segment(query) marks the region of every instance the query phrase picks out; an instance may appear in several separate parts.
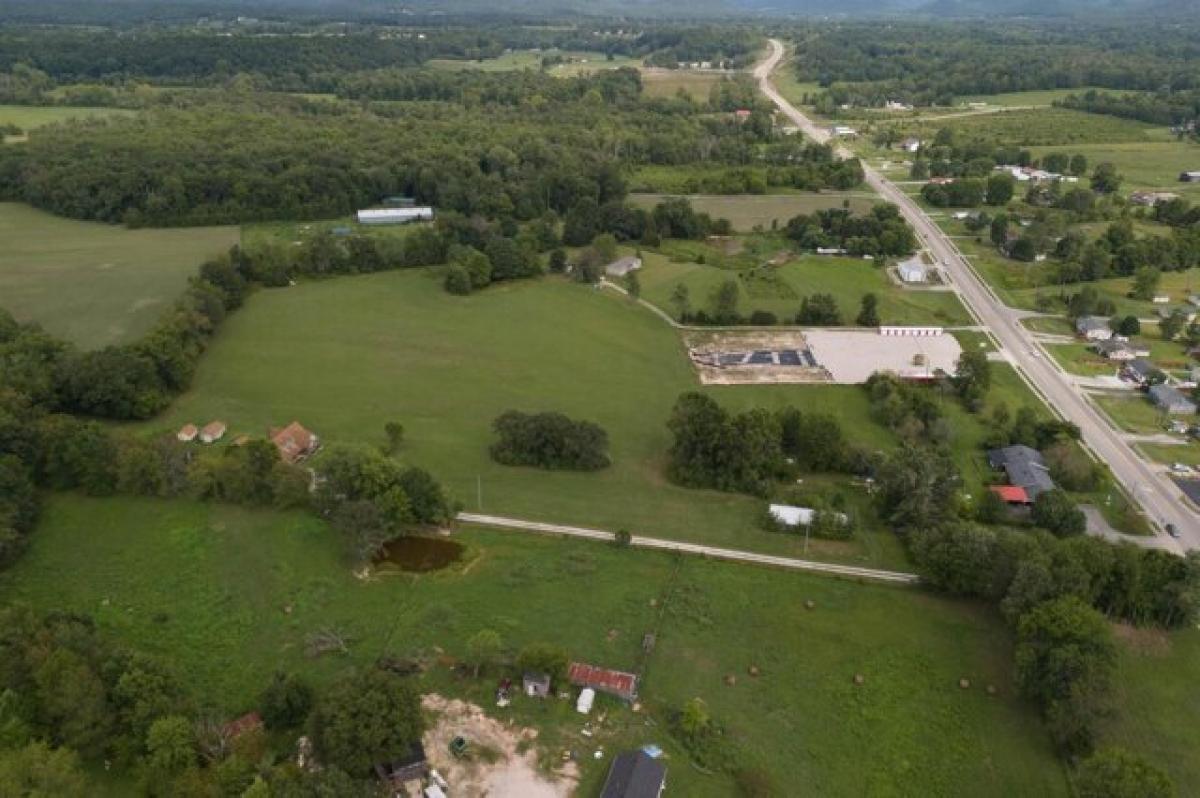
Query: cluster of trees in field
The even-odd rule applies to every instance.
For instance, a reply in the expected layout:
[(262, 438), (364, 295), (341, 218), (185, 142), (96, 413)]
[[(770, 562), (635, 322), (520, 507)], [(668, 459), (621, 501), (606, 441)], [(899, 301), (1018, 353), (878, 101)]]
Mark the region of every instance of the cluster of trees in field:
[[(1200, 119), (1200, 88), (1174, 91), (1160, 88), (1156, 91), (1141, 93), (1116, 93), (1092, 90), (1077, 94), (1072, 94), (1057, 102), (1060, 107), (1138, 120), (1152, 124), (1182, 126)], [(1195, 136), (1197, 132), (1193, 129), (1180, 131)]]
[(1053, 246), (1059, 261), (1055, 266), (1055, 279), (1061, 283), (1099, 280), (1111, 276), (1136, 276), (1142, 273), (1145, 286), (1137, 293), (1151, 295), (1157, 283), (1157, 276), (1165, 272), (1185, 270), (1200, 264), (1200, 230), (1193, 226), (1174, 229), (1169, 236), (1137, 235), (1131, 219), (1119, 219), (1109, 224), (1102, 235), (1090, 240), (1077, 233), (1069, 232)]
[(495, 419), (492, 426), (498, 438), (489, 449), (491, 457), (501, 464), (515, 466), (530, 466), (554, 470), (594, 471), (607, 467), (611, 462), (608, 453), (608, 439), (606, 431), (594, 422), (572, 419), (561, 413), (545, 412), (533, 414), (510, 410)]
[(798, 470), (826, 472), (866, 473), (870, 456), (846, 442), (837, 418), (821, 413), (809, 413), (790, 406), (775, 413), (761, 408), (732, 414), (706, 394), (691, 392), (679, 396), (668, 423), (672, 436), (667, 473), (674, 482), (689, 487), (706, 488), (768, 496), (779, 481)]
[(1029, 25), (1007, 20), (1002, 24), (983, 22), (937, 25), (917, 23), (888, 24), (852, 23), (819, 30), (796, 51), (796, 70), (801, 81), (815, 81), (827, 89), (818, 100), (818, 109), (832, 113), (842, 104), (877, 107), (892, 99), (919, 105), (951, 105), (962, 96), (1031, 90), (1085, 87), (1154, 91), (1167, 84), (1177, 89), (1196, 88), (1197, 78), (1189, 60), (1195, 56), (1187, 28), (1136, 26), (1103, 27), (1072, 24), (1069, 28)]
[(876, 258), (905, 256), (912, 254), (917, 244), (915, 234), (894, 205), (881, 203), (874, 206), (868, 214), (859, 215), (847, 209), (827, 209), (792, 217), (784, 227), (784, 234), (802, 250), (815, 250), (819, 248), (835, 248), (845, 250), (847, 254), (856, 256), (869, 255)]
[[(5, 664), (0, 675), (0, 790), (11, 795), (85, 795), (94, 787), (92, 769), (102, 767), (128, 773), (141, 795), (361, 795), (375, 779), (373, 765), (401, 757), (425, 730), (419, 694), (412, 680), (380, 667), (347, 671), (321, 692), (292, 674), (278, 673), (263, 688), (253, 707), (262, 723), (239, 727), (190, 695), (183, 681), (159, 660), (114, 645), (101, 635), (90, 617), (57, 612), (40, 617), (20, 605), (0, 610)], [(292, 736), (307, 733), (320, 768), (297, 767), (290, 751), (272, 751), (270, 736)]]

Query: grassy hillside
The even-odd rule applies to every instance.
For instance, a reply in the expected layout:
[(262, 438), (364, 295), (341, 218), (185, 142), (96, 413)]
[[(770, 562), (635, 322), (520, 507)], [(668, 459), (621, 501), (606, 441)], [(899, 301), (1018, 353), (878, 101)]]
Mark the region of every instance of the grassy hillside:
[(116, 226), (63, 219), (20, 204), (0, 202), (0, 304), (22, 321), (38, 321), (50, 332), (88, 348), (130, 341), (140, 336), (179, 295), (205, 258), (218, 254), (240, 240), (237, 227), (132, 230)]
[[(698, 695), (707, 702), (747, 767), (763, 770), (791, 794), (930, 796), (1066, 795), (1062, 773), (1036, 716), (1011, 693), (1009, 635), (990, 611), (918, 592), (569, 541), (466, 530), (458, 538), (470, 547), (463, 564), (438, 573), (358, 580), (341, 558), (333, 535), (313, 517), (177, 502), (55, 496), (26, 556), (0, 579), (0, 598), (91, 614), (107, 634), (165, 658), (198, 696), (226, 715), (248, 710), (277, 667), (298, 671), (320, 685), (352, 663), (368, 664), (381, 654), (416, 654), (439, 646), (448, 655), (423, 676), (423, 688), (473, 698), (487, 705), (494, 679), (475, 681), (455, 676), (445, 666), (466, 653), (465, 640), (481, 628), (497, 629), (510, 652), (539, 639), (563, 644), (575, 656), (614, 667), (636, 668), (643, 632), (656, 630), (659, 642), (646, 663), (641, 716), (610, 705), (600, 734), (607, 751), (651, 741), (667, 747), (673, 793), (691, 796), (729, 796), (734, 786), (727, 777), (705, 775), (691, 767), (662, 724), (669, 710)], [(561, 745), (597, 745), (578, 737), (578, 717), (557, 702), (532, 709), (521, 699), (507, 713), (542, 727), (539, 741), (552, 753)], [(304, 636), (323, 626), (339, 629), (351, 639), (348, 656), (305, 657)], [(581, 794), (595, 794), (608, 762), (587, 759)]]

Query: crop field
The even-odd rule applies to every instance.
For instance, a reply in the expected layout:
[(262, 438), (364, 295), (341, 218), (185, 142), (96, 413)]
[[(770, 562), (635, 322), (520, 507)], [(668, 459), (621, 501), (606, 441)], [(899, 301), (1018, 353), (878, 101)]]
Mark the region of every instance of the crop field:
[(116, 226), (63, 219), (20, 204), (0, 202), (0, 304), (22, 321), (38, 321), (50, 332), (90, 348), (132, 340), (146, 330), (181, 292), (204, 259), (219, 253), (240, 240), (237, 227), (223, 227), (132, 230)]
[(49, 124), (70, 119), (133, 113), (132, 111), (110, 108), (63, 107), (10, 105), (0, 104), (0, 126), (12, 124), (26, 131)]
[[(881, 201), (875, 195), (863, 192), (823, 192), (753, 195), (687, 195), (695, 210), (706, 213), (715, 219), (722, 218), (728, 219), (736, 231), (747, 232), (758, 226), (769, 230), (776, 221), (781, 228), (789, 220), (797, 215), (814, 213), (815, 211), (848, 206), (855, 213), (865, 213)], [(671, 195), (658, 193), (630, 194), (630, 202), (637, 206), (649, 209)]]
[(653, 98), (673, 98), (680, 90), (698, 102), (707, 102), (712, 87), (723, 80), (728, 79), (727, 75), (716, 72), (706, 72), (682, 70), (652, 69), (644, 69), (642, 73), (643, 95)]
[(892, 283), (884, 272), (884, 266), (858, 259), (821, 256), (803, 256), (777, 267), (764, 266), (753, 270), (734, 271), (695, 263), (678, 263), (657, 255), (643, 253), (645, 266), (640, 275), (644, 298), (674, 314), (670, 298), (677, 285), (682, 283), (688, 286), (693, 309), (704, 309), (711, 294), (725, 281), (731, 278), (738, 279), (741, 289), (740, 312), (747, 315), (755, 309), (774, 312), (781, 321), (790, 321), (799, 309), (802, 297), (817, 292), (833, 294), (846, 323), (852, 325), (864, 293), (875, 293), (879, 299), (879, 315), (884, 323), (938, 324), (949, 325), (970, 323), (967, 313), (953, 292), (904, 289)]
[[(366, 665), (385, 653), (429, 659), (420, 688), (477, 700), (498, 716), (540, 726), (539, 742), (551, 756), (563, 745), (594, 747), (600, 741), (578, 737), (579, 719), (565, 703), (518, 700), (506, 711), (490, 706), (495, 673), (479, 681), (453, 674), (445, 665), (466, 654), (466, 639), (483, 627), (498, 630), (510, 655), (534, 640), (560, 643), (575, 657), (618, 668), (638, 667), (643, 633), (657, 631), (657, 647), (645, 662), (641, 716), (601, 699), (608, 718), (596, 728), (607, 752), (652, 741), (667, 749), (673, 791), (688, 796), (726, 796), (736, 792), (731, 779), (695, 770), (664, 727), (668, 711), (695, 697), (703, 698), (745, 764), (806, 795), (958, 795), (999, 796), (1068, 794), (1063, 774), (1035, 712), (1012, 694), (1010, 636), (991, 609), (905, 590), (572, 541), (467, 529), (456, 535), (468, 548), (462, 564), (429, 574), (356, 579), (331, 532), (311, 516), (157, 500), (93, 499), (56, 495), (24, 558), (0, 577), (0, 597), (42, 609), (89, 613), (107, 635), (163, 658), (203, 700), (230, 716), (246, 711), (277, 668), (301, 673), (319, 686), (351, 664)], [(304, 636), (321, 627), (339, 629), (350, 641), (348, 655), (306, 658)], [(584, 757), (581, 794), (596, 794), (609, 761)], [(62, 580), (63, 573), (87, 574), (87, 579)], [(435, 646), (449, 659), (428, 656)]]

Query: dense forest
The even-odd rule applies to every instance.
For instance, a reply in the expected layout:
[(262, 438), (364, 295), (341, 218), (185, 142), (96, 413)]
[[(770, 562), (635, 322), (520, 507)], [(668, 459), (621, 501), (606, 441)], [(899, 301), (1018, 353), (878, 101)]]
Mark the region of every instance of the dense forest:
[(851, 24), (814, 31), (797, 50), (796, 69), (800, 80), (817, 82), (826, 89), (818, 104), (831, 109), (843, 104), (878, 107), (891, 99), (921, 105), (952, 105), (961, 96), (1041, 89), (1100, 87), (1112, 89), (1156, 91), (1166, 86), (1175, 91), (1196, 88), (1200, 83), (1195, 67), (1200, 51), (1194, 29), (1187, 26), (1091, 26), (1074, 22), (1070, 27), (1036, 26), (1011, 21), (1001, 24), (977, 22), (943, 25), (900, 23), (886, 26)]

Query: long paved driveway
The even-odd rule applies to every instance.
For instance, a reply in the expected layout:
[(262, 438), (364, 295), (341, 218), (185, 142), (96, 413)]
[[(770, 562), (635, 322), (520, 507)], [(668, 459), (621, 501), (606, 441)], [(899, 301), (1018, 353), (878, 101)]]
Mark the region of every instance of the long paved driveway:
[[(915, 584), (920, 578), (915, 574), (812, 561), (702, 545), (642, 536), (632, 536), (630, 546), (682, 553), (717, 559), (827, 574), (843, 577), (901, 584)], [(456, 517), (459, 522), (550, 535), (562, 535), (604, 542), (614, 542), (614, 533), (595, 529), (539, 522), (499, 516), (460, 512)]]
[[(946, 234), (927, 216), (914, 200), (864, 162), (865, 182), (883, 197), (897, 206), (933, 256), (942, 264), (963, 302), (979, 321), (990, 330), (1028, 384), (1061, 416), (1081, 427), (1084, 442), (1096, 456), (1108, 465), (1117, 480), (1160, 528), (1172, 522), (1180, 532), (1180, 541), (1162, 537), (1161, 546), (1180, 553), (1186, 549), (1200, 548), (1200, 518), (1190, 509), (1180, 489), (1164, 475), (1155, 471), (1123, 440), (1121, 435), (1048, 356), (1028, 330), (1019, 323), (1020, 313), (1006, 306), (979, 275)], [(831, 139), (828, 131), (815, 125), (780, 94), (769, 79), (784, 57), (784, 46), (777, 40), (771, 39), (771, 53), (754, 71), (761, 92), (810, 138), (823, 143)], [(839, 155), (850, 158), (854, 154), (839, 146)]]

